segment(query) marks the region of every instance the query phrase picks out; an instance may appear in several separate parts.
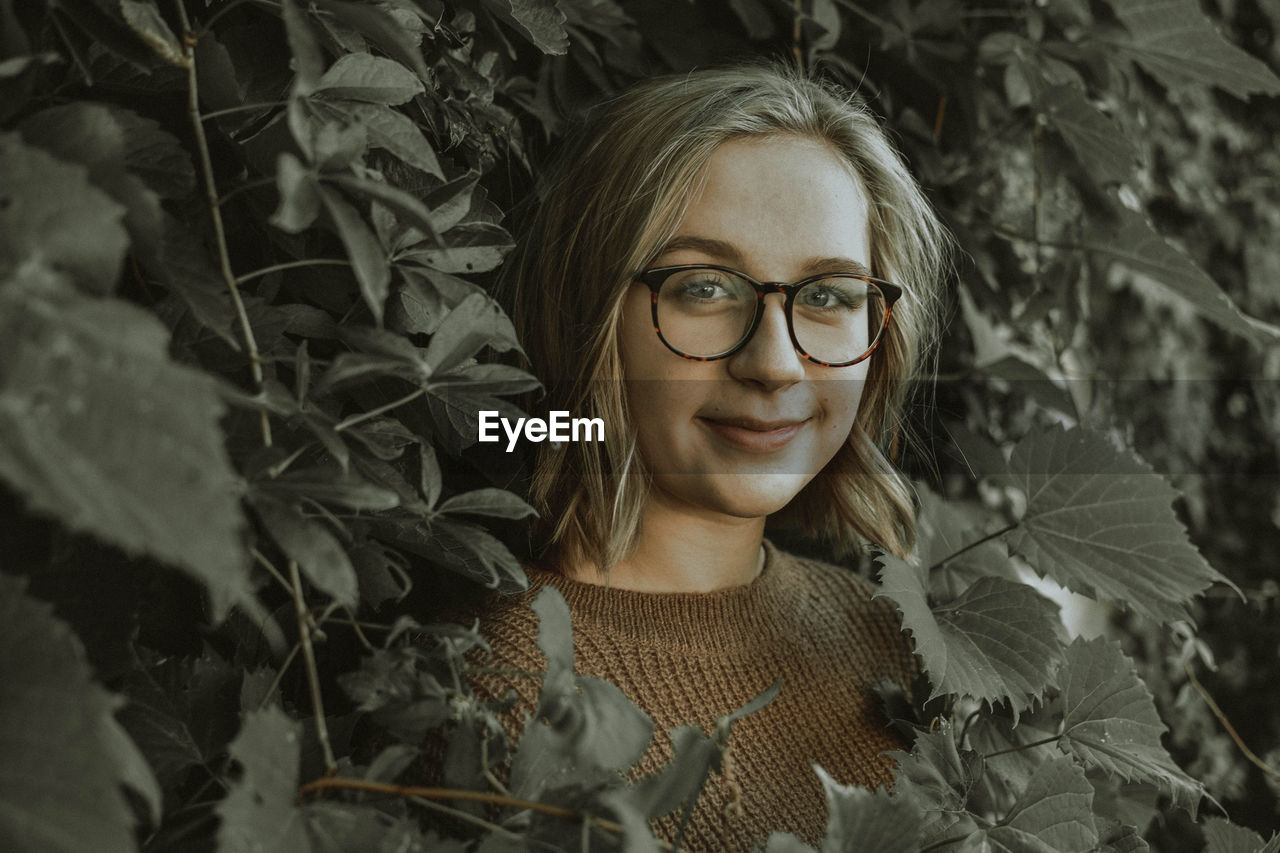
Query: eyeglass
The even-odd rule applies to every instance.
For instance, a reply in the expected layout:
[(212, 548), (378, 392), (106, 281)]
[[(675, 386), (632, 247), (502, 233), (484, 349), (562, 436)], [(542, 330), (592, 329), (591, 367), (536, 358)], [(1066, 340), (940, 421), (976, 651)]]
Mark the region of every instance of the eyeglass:
[(744, 348), (758, 327), (764, 311), (764, 296), (775, 292), (784, 294), (784, 310), (792, 343), (801, 356), (824, 367), (851, 366), (869, 357), (879, 344), (888, 325), (893, 305), (904, 295), (901, 287), (881, 279), (847, 273), (831, 273), (809, 277), (794, 283), (761, 282), (741, 272), (718, 265), (703, 264), (654, 268), (640, 273), (636, 279), (650, 288), (654, 330), (666, 346), (676, 354), (693, 360), (710, 361), (727, 358)]

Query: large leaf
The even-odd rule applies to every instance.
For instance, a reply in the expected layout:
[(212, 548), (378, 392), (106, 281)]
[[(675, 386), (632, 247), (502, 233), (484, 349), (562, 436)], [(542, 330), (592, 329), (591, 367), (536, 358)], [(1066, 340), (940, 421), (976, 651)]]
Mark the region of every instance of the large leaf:
[(242, 728), (230, 747), (230, 755), (241, 767), (241, 776), (215, 810), (222, 821), (218, 831), (218, 853), (257, 853), (268, 850), (278, 853), (312, 853), (300, 811), (296, 807), (298, 779), (300, 734), (298, 725), (277, 708), (270, 707), (265, 710), (246, 715)]
[(444, 175), (432, 146), (414, 121), (402, 113), (385, 105), (353, 102), (334, 105), (353, 120), (363, 123), (366, 129), (370, 146), (384, 149), (409, 165), (442, 179)]
[(1245, 315), (1204, 271), (1182, 252), (1168, 243), (1155, 231), (1142, 214), (1120, 207), (1113, 223), (1094, 216), (1087, 238), (1087, 248), (1095, 254), (1109, 258), (1162, 285), (1187, 301), (1207, 319), (1225, 330), (1242, 336), (1260, 346), (1273, 345), (1280, 339), (1280, 328)]
[(828, 805), (828, 820), (827, 831), (821, 847), (822, 853), (839, 853), (856, 850), (860, 853), (915, 853), (919, 848), (924, 814), (916, 801), (908, 797), (891, 795), (883, 790), (871, 791), (863, 787), (841, 785), (815, 764), (815, 769), (823, 785)]
[(1171, 796), (1175, 804), (1188, 809), (1193, 816), (1204, 793), (1203, 786), (1180, 769), (1169, 756), (1159, 740), (1165, 728), (1156, 710), (1150, 693), (1136, 674), (1132, 663), (1115, 643), (1099, 638), (1088, 641), (1078, 638), (1066, 651), (1064, 665), (1060, 674), (1063, 723), (1061, 741), (1079, 760), (1130, 780), (1138, 780), (1155, 784)]
[(309, 520), (287, 503), (264, 495), (254, 497), (254, 507), (271, 536), (290, 559), (295, 560), (306, 575), (318, 588), (349, 607), (355, 608), (358, 594), (356, 572), (342, 544), (320, 523)]
[(340, 57), (323, 75), (318, 82), (314, 94), (336, 99), (347, 99), (387, 105), (403, 103), (424, 92), (424, 85), (413, 73), (398, 62), (361, 53), (352, 53)]
[(565, 27), (566, 16), (555, 0), (483, 0), (485, 6), (518, 27), (544, 54), (564, 54), (568, 52), (569, 40)]
[(22, 581), (0, 572), (0, 720), (0, 846), (14, 853), (79, 853), (86, 850), (119, 853), (136, 850), (133, 833), (134, 816), (120, 785), (127, 783), (144, 795), (154, 811), (159, 809), (160, 792), (146, 762), (111, 714), (120, 703), (91, 679), (83, 648), (72, 630), (51, 615), (52, 608), (25, 596)]
[(1016, 714), (1025, 709), (1053, 683), (1053, 668), (1062, 650), (1064, 630), (1057, 614), (1057, 606), (1026, 585), (995, 577), (981, 578), (956, 599), (942, 606), (930, 607), (921, 570), (892, 555), (884, 555), (878, 595), (890, 597), (902, 612), (904, 630), (910, 631), (934, 687), (934, 696), (952, 692), (992, 703), (1008, 701)]
[(1243, 99), (1252, 93), (1271, 94), (1280, 93), (1280, 79), (1262, 62), (1224, 39), (1194, 0), (1107, 0), (1129, 32), (1132, 40), (1121, 48), (1170, 89), (1177, 89), (1189, 82), (1209, 86), (1217, 86)]
[(122, 222), (125, 209), (89, 183), (86, 167), (65, 163), (39, 149), (24, 144), (17, 133), (0, 134), (0, 276), (12, 275), (25, 263), (36, 262), (71, 272), (78, 282), (96, 292), (106, 293), (114, 288), (129, 240)]
[(1115, 123), (1090, 103), (1079, 87), (1064, 83), (1049, 90), (1041, 98), (1040, 105), (1049, 118), (1051, 126), (1061, 134), (1094, 179), (1103, 182), (1120, 182), (1132, 175), (1137, 158), (1137, 152)]
[(385, 253), (373, 232), (358, 211), (338, 193), (326, 187), (319, 187), (321, 199), (334, 224), (348, 254), (363, 297), (377, 321), (381, 323), (384, 306), (390, 285), (390, 271)]
[(72, 530), (91, 533), (130, 552), (145, 552), (188, 571), (207, 587), (218, 620), (231, 602), (248, 596), (248, 568), (240, 532), (242, 525), (235, 476), (229, 464), (218, 422), (224, 408), (206, 374), (173, 363), (167, 358), (168, 331), (151, 315), (122, 301), (80, 297), (52, 273), (27, 266), (17, 279), (0, 285), (0, 476), (25, 497), (33, 509), (56, 518)]
[(472, 294), (466, 298), (448, 314), (436, 333), (430, 340), (425, 357), (436, 373), (446, 373), (473, 356), (486, 344), (500, 353), (518, 347), (514, 330), (509, 319), (493, 299), (482, 294)]
[(390, 57), (413, 70), (422, 81), (430, 82), (431, 78), (418, 45), (403, 25), (387, 11), (377, 6), (339, 0), (318, 0), (317, 6), (330, 13), (340, 21), (365, 36)]
[(1203, 826), (1206, 843), (1205, 853), (1257, 853), (1266, 845), (1262, 837), (1250, 829), (1233, 824), (1224, 818), (1214, 816), (1208, 819)]
[(1027, 506), (1018, 528), (1009, 535), (1009, 548), (1025, 557), (1038, 572), (1075, 591), (1116, 602), (1150, 618), (1169, 622), (1186, 617), (1183, 603), (1216, 581), (1226, 581), (1205, 560), (1189, 541), (1171, 506), (1178, 493), (1135, 455), (1115, 449), (1104, 434), (1083, 429), (1064, 430), (1058, 427), (1030, 434), (1016, 446), (1010, 461), (1010, 483), (1026, 493)]
[(918, 734), (910, 753), (899, 751), (889, 753), (898, 763), (893, 790), (896, 796), (909, 799), (925, 811), (919, 820), (922, 844), (928, 844), (977, 829), (976, 825), (968, 815), (970, 798), (978, 781), (983, 775), (983, 760), (976, 752), (959, 748), (953, 727), (944, 720), (938, 730)]
[(1001, 824), (985, 832), (991, 850), (1012, 853), (1087, 853), (1095, 848), (1097, 837), (1092, 810), (1093, 791), (1082, 770), (1066, 757), (1059, 757), (1042, 763), (1029, 781), (1027, 788)]

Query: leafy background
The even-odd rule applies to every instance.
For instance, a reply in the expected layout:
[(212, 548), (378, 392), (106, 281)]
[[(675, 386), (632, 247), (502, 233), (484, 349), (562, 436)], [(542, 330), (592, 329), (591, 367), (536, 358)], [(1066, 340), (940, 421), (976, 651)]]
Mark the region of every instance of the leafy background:
[[(573, 677), (568, 611), (553, 593), (540, 598), (543, 706), (558, 713), (512, 745), (465, 679), (485, 658), (473, 628), (429, 620), (486, 588), (522, 589), (525, 505), (510, 460), (473, 446), (478, 408), (515, 409), (518, 394), (535, 389), (506, 316), (488, 293), (540, 164), (578, 108), (651, 73), (764, 55), (800, 63), (856, 88), (883, 117), (963, 249), (934, 390), (918, 395), (910, 417), (923, 440), (900, 457), (920, 482), (923, 534), (916, 562), (871, 555), (859, 565), (899, 607), (928, 672), (915, 708), (886, 688), (886, 705), (916, 736), (890, 796), (826, 780), (831, 822), (822, 850), (1277, 850), (1279, 772), (1280, 352), (1280, 150), (1280, 10), (1271, 0), (865, 0), (225, 0), (0, 0), (0, 847), (21, 851), (656, 850), (646, 820), (690, 805), (720, 761), (732, 715), (711, 732), (680, 730), (675, 764), (631, 787), (617, 775), (645, 749), (645, 721), (616, 689)], [(770, 853), (806, 849), (797, 838), (775, 834)], [(440, 787), (422, 788), (424, 741)]]

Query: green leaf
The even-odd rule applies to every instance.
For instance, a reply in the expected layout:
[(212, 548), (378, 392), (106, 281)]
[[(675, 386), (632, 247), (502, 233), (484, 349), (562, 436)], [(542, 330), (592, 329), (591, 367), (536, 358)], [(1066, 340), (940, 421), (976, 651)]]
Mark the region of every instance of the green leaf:
[(499, 265), (512, 244), (509, 234), (499, 226), (489, 223), (469, 223), (450, 232), (451, 241), (447, 248), (430, 248), (401, 253), (401, 258), (415, 261), (438, 271), (449, 273), (475, 273), (488, 271)]
[(1151, 226), (1142, 214), (1120, 207), (1117, 220), (1111, 223), (1094, 216), (1086, 242), (1089, 251), (1112, 260), (1164, 286), (1188, 302), (1208, 320), (1226, 331), (1241, 335), (1259, 346), (1274, 345), (1280, 338), (1280, 328), (1245, 315), (1204, 271), (1180, 250), (1167, 243)]
[(107, 293), (114, 289), (129, 240), (122, 222), (125, 209), (89, 183), (87, 168), (62, 162), (39, 149), (24, 144), (17, 133), (0, 133), (0, 277), (12, 276), (25, 264), (31, 262), (52, 266), (72, 274), (79, 283), (96, 292)]
[(390, 289), (390, 270), (384, 250), (372, 231), (356, 209), (336, 192), (321, 185), (319, 190), (322, 201), (333, 222), (350, 258), (362, 295), (377, 322), (381, 324), (385, 302)]
[(1205, 794), (1203, 786), (1173, 763), (1159, 740), (1165, 728), (1155, 708), (1151, 695), (1118, 645), (1101, 638), (1088, 641), (1079, 638), (1066, 649), (1064, 665), (1060, 674), (1063, 723), (1061, 742), (1080, 760), (1128, 780), (1138, 780), (1154, 784), (1170, 795), (1175, 805), (1185, 808), (1194, 816), (1200, 800)]
[(305, 574), (318, 588), (349, 607), (355, 608), (359, 597), (356, 572), (343, 546), (323, 525), (308, 519), (287, 503), (265, 495), (258, 494), (253, 497), (253, 505), (268, 532), (288, 557), (296, 561)]
[(1055, 605), (1026, 585), (995, 577), (981, 578), (950, 603), (930, 608), (921, 571), (893, 555), (883, 555), (878, 595), (892, 598), (903, 615), (903, 628), (913, 634), (916, 653), (920, 655), (935, 687), (931, 698), (950, 692), (993, 703), (1008, 701), (1016, 715), (1026, 709), (1053, 683), (1053, 669), (1062, 652), (1064, 632)]
[(1031, 778), (1025, 791), (1001, 824), (986, 831), (987, 840), (992, 850), (1012, 853), (1088, 853), (1095, 848), (1097, 837), (1092, 810), (1093, 790), (1081, 769), (1068, 758), (1059, 756), (1040, 765)]
[(1133, 174), (1137, 157), (1137, 151), (1114, 122), (1090, 103), (1080, 88), (1069, 83), (1050, 88), (1041, 98), (1040, 105), (1048, 117), (1052, 127), (1058, 131), (1072, 148), (1090, 176), (1101, 183), (1122, 182)]
[(347, 99), (387, 105), (404, 103), (425, 90), (422, 82), (413, 73), (398, 62), (361, 53), (352, 53), (341, 56), (320, 78), (313, 94), (335, 99)]
[(918, 820), (922, 844), (927, 845), (941, 839), (972, 831), (978, 827), (968, 815), (971, 792), (983, 775), (984, 765), (981, 756), (971, 750), (961, 750), (952, 727), (945, 719), (938, 731), (919, 733), (910, 752), (895, 751), (890, 753), (898, 762), (893, 789), (895, 797), (908, 799), (925, 812)]
[(5, 759), (0, 765), (0, 847), (15, 853), (78, 853), (85, 850), (125, 853), (135, 850), (133, 813), (120, 786), (125, 783), (141, 794), (158, 819), (161, 793), (147, 763), (112, 715), (120, 702), (92, 680), (81, 643), (66, 624), (52, 616), (52, 608), (24, 595), (24, 581), (0, 572), (0, 697), (0, 747)]
[(864, 787), (840, 785), (821, 767), (813, 765), (825, 790), (828, 806), (828, 824), (820, 853), (842, 853), (855, 850), (859, 853), (915, 853), (919, 850), (924, 814), (918, 803), (910, 797), (892, 795), (881, 788), (873, 792)]
[(119, 0), (120, 10), (127, 25), (149, 46), (163, 59), (173, 65), (185, 67), (186, 60), (182, 47), (162, 16), (153, 0)]
[(124, 688), (129, 700), (117, 717), (142, 752), (163, 788), (170, 789), (180, 785), (188, 768), (205, 763), (203, 755), (180, 711), (151, 675), (143, 670), (136, 670), (127, 677)]
[(325, 180), (339, 185), (348, 190), (368, 197), (386, 206), (404, 218), (408, 224), (416, 225), (430, 235), (433, 241), (439, 241), (439, 236), (432, 228), (431, 215), (425, 206), (413, 196), (401, 189), (379, 181), (340, 174), (326, 174)]
[(1257, 853), (1264, 847), (1265, 843), (1261, 836), (1250, 829), (1233, 824), (1227, 819), (1215, 816), (1208, 818), (1202, 828), (1207, 842), (1204, 853)]
[(296, 74), (291, 93), (297, 96), (307, 96), (315, 90), (324, 72), (324, 58), (314, 31), (306, 13), (298, 8), (297, 0), (282, 0), (281, 11), (290, 52), (293, 58), (293, 67)]
[(1008, 536), (1010, 550), (1023, 555), (1036, 571), (1075, 591), (1116, 602), (1144, 616), (1165, 622), (1186, 618), (1183, 603), (1216, 581), (1228, 582), (1209, 565), (1189, 541), (1171, 506), (1178, 493), (1132, 453), (1116, 450), (1104, 434), (1080, 428), (1066, 430), (1057, 427), (1031, 433), (1018, 444), (1011, 457), (1009, 482), (1027, 495), (1027, 507), (1017, 529)]
[(494, 299), (482, 294), (473, 294), (467, 297), (448, 314), (428, 344), (425, 359), (433, 368), (435, 373), (447, 373), (473, 356), (486, 345), (501, 353), (518, 347), (514, 327)]
[(269, 220), (271, 224), (291, 234), (300, 233), (311, 225), (320, 213), (321, 201), (318, 184), (314, 172), (290, 152), (280, 152), (277, 164), (277, 187), (279, 195), (279, 205)]
[(1217, 86), (1242, 99), (1253, 93), (1280, 94), (1280, 79), (1264, 63), (1227, 41), (1205, 15), (1196, 0), (1107, 0), (1110, 6), (1131, 35), (1131, 40), (1119, 46), (1167, 87), (1176, 90), (1189, 82), (1209, 86)]
[(270, 707), (262, 711), (247, 714), (241, 729), (230, 747), (230, 756), (241, 766), (242, 774), (215, 810), (222, 821), (218, 831), (218, 853), (257, 853), (268, 850), (278, 853), (312, 853), (300, 811), (296, 807), (298, 779), (300, 735), (298, 725), (277, 708)]
[(325, 802), (308, 803), (301, 811), (313, 853), (465, 853), (467, 846), (462, 841), (441, 839), (433, 833), (424, 835), (418, 828), (417, 821), (406, 817), (395, 817), (386, 813), (372, 803)]
[(481, 515), (504, 518), (518, 519), (537, 514), (535, 510), (519, 497), (511, 492), (496, 488), (482, 488), (457, 495), (447, 500), (437, 510), (442, 513), (451, 513)]
[(0, 476), (25, 497), (33, 510), (55, 517), (71, 530), (90, 533), (131, 553), (145, 552), (183, 569), (205, 585), (219, 621), (230, 603), (249, 596), (247, 562), (241, 538), (242, 519), (237, 496), (237, 480), (227, 458), (219, 422), (224, 408), (208, 375), (168, 360), (168, 333), (153, 315), (119, 300), (80, 298), (51, 273), (29, 267), (0, 287)]
[[(432, 146), (414, 121), (407, 116), (385, 105), (351, 102), (333, 105), (349, 116), (351, 120), (363, 123), (367, 133), (370, 146), (384, 149), (407, 164), (424, 172), (443, 179), (444, 175)], [(431, 221), (429, 213), (426, 221)]]
[(483, 0), (485, 7), (516, 25), (538, 49), (547, 54), (562, 55), (568, 52), (569, 40), (565, 27), (566, 16), (558, 7), (556, 0)]
[(430, 82), (431, 78), (418, 45), (399, 21), (386, 11), (375, 6), (339, 0), (317, 0), (317, 6), (331, 14), (345, 25), (361, 33), (394, 60), (413, 70), (422, 82)]

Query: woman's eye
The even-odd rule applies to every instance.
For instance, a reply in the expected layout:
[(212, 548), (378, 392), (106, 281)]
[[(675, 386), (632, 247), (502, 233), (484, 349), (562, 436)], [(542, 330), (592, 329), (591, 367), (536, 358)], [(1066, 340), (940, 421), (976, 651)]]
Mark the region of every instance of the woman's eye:
[(861, 308), (867, 299), (862, 288), (855, 288), (847, 286), (810, 285), (801, 292), (802, 303), (807, 307), (822, 309), (833, 309), (856, 310)]
[(723, 298), (729, 295), (724, 285), (719, 282), (707, 280), (687, 281), (683, 286), (683, 293), (688, 297), (701, 300), (706, 300)]

